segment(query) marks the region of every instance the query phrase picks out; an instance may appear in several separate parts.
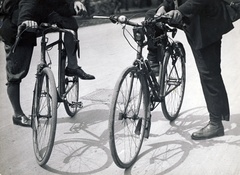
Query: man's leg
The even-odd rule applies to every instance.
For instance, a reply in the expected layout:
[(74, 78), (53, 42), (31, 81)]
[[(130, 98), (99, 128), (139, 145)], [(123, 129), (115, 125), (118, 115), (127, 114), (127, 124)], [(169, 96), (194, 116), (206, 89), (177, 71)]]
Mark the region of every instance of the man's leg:
[(14, 116), (24, 115), (24, 113), (21, 107), (20, 102), (20, 83), (18, 82), (14, 83), (8, 83), (7, 86), (7, 92), (8, 96), (13, 108), (14, 112)]
[(78, 39), (77, 34), (78, 26), (76, 21), (75, 18), (71, 17), (61, 17), (61, 21), (59, 22), (61, 26), (61, 27), (73, 30), (74, 32), (75, 30), (76, 38), (74, 38), (72, 34), (68, 33), (65, 33), (64, 38), (65, 45), (68, 59), (68, 64), (66, 70), (66, 75), (71, 76), (77, 76), (81, 78), (82, 79), (89, 80), (94, 79), (96, 78), (92, 75), (88, 74), (83, 71), (81, 67), (78, 66), (77, 56), (77, 52), (79, 48), (78, 41), (75, 39)]
[(5, 49), (7, 57), (6, 60), (6, 67), (8, 83), (7, 84), (7, 91), (9, 99), (13, 108), (14, 112), (13, 120), (14, 124), (25, 126), (31, 126), (31, 122), (26, 116), (23, 111), (21, 107), (20, 98), (20, 85), (21, 79), (22, 79), (27, 75), (29, 68), (31, 60), (33, 49), (33, 45), (25, 46), (18, 46), (15, 51), (15, 53), (11, 53), (11, 46), (5, 45)]
[(224, 129), (222, 124), (222, 120), (229, 120), (229, 108), (228, 99), (226, 91), (221, 74), (221, 70), (220, 66), (221, 60), (221, 39), (207, 47), (197, 51), (193, 49), (193, 52), (199, 73), (203, 91), (210, 117), (210, 121), (208, 125), (199, 131), (195, 132), (192, 136), (193, 139), (205, 139), (224, 135)]
[(78, 44), (77, 45), (77, 41), (74, 41), (74, 39), (72, 35), (68, 33), (65, 33), (64, 40), (67, 54), (68, 58), (68, 64), (67, 66), (72, 69), (74, 69), (78, 68), (78, 64), (76, 52), (78, 48), (76, 48)]
[[(147, 30), (147, 40), (148, 48), (147, 46), (148, 52), (147, 58), (148, 60), (151, 68), (157, 75), (159, 72), (159, 61), (162, 61), (163, 57), (163, 53), (162, 55), (160, 48), (156, 46), (153, 40), (153, 38), (162, 34), (162, 31), (156, 26), (154, 27), (148, 27)], [(156, 14), (156, 9), (150, 9), (145, 15), (145, 19), (150, 19), (154, 18), (155, 12)]]

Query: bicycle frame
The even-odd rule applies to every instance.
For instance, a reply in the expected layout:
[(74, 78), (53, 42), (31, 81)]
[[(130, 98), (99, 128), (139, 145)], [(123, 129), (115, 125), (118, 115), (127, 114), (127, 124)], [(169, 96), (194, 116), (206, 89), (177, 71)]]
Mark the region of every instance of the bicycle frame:
[(51, 61), (48, 63), (47, 64), (46, 58), (46, 54), (47, 50), (55, 46), (59, 47), (58, 48), (58, 86), (57, 90), (58, 98), (58, 102), (62, 102), (65, 100), (66, 96), (70, 90), (74, 87), (75, 84), (71, 85), (70, 88), (65, 91), (65, 70), (61, 70), (66, 68), (65, 67), (66, 55), (66, 50), (64, 45), (63, 36), (63, 32), (61, 31), (59, 31), (59, 36), (57, 40), (48, 44), (48, 39), (46, 36), (47, 32), (42, 35), (41, 44), (41, 63), (39, 64), (42, 64), (46, 66), (50, 66), (51, 65)]
[[(160, 82), (163, 75), (164, 77), (164, 73), (162, 67), (162, 63), (160, 62), (159, 61), (160, 67), (158, 80), (156, 77), (153, 71), (152, 71), (148, 62), (148, 60), (145, 60), (142, 54), (143, 49), (147, 44), (145, 40), (145, 31), (146, 33), (144, 26), (140, 26), (142, 27), (135, 27), (133, 28), (134, 38), (137, 43), (137, 51), (136, 60), (134, 61), (134, 65), (138, 66), (140, 70), (142, 70), (145, 77), (146, 77), (149, 88), (152, 93), (153, 93), (154, 101), (161, 102), (164, 94), (163, 95), (164, 91), (160, 87)], [(162, 45), (158, 47), (166, 47)]]

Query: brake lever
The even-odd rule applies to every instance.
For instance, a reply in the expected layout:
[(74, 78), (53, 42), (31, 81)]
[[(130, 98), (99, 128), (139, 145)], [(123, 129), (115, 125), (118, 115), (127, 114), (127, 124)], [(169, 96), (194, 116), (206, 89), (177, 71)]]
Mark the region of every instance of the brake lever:
[(22, 33), (26, 28), (27, 27), (26, 24), (21, 24), (18, 28), (18, 29), (15, 42), (13, 46), (12, 47), (12, 51), (10, 52), (14, 53), (16, 49), (17, 44), (18, 45), (20, 38), (20, 37)]

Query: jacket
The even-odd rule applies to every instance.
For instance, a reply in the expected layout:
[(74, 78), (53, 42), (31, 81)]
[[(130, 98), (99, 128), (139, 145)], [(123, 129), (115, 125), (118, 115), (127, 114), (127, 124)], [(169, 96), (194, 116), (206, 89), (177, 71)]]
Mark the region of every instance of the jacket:
[[(222, 35), (228, 32), (234, 28), (225, 6), (222, 0), (178, 0), (178, 9), (182, 14), (185, 17), (189, 18), (190, 24), (184, 30), (188, 39), (194, 49), (200, 49), (205, 47), (217, 41), (222, 38)], [(175, 6), (173, 0), (164, 0), (161, 6), (164, 6), (166, 11), (173, 10)]]
[[(2, 25), (0, 29), (0, 35), (5, 43), (5, 44), (12, 45), (14, 42), (16, 37), (17, 31), (17, 26), (21, 24), (24, 21), (28, 20), (32, 20), (38, 22), (40, 22), (48, 17), (48, 15), (54, 11), (58, 13), (59, 15), (68, 17), (74, 15), (75, 15), (75, 13), (73, 5), (76, 0), (17, 0), (19, 1), (18, 6), (13, 12), (4, 18)], [(34, 43), (35, 45), (35, 36), (31, 36), (25, 43)]]
[(18, 25), (22, 23), (23, 21), (28, 20), (32, 20), (37, 21), (45, 18), (53, 11), (57, 12), (59, 15), (69, 17), (75, 15), (75, 13), (73, 5), (76, 0), (20, 0), (19, 7), (19, 12)]

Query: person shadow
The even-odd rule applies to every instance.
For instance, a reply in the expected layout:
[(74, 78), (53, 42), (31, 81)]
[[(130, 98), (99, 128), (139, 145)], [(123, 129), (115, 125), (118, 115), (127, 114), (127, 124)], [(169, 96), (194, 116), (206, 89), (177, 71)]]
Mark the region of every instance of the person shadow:
[[(235, 114), (231, 115), (230, 122), (223, 122), (225, 130), (225, 136), (211, 139), (196, 141), (191, 139), (192, 132), (196, 131), (201, 128), (205, 126), (209, 121), (208, 115), (207, 111), (205, 107), (198, 107), (192, 109), (181, 112), (179, 117), (173, 122), (169, 122), (170, 126), (159, 135), (155, 133), (150, 134), (150, 138), (155, 137), (157, 141), (149, 144), (143, 143), (143, 147), (148, 147), (144, 151), (140, 152), (139, 156), (136, 162), (130, 168), (126, 169), (124, 174), (126, 175), (139, 174), (137, 175), (146, 174), (163, 175), (172, 171), (184, 163), (189, 157), (193, 158), (190, 153), (199, 149), (211, 148), (217, 145), (226, 144), (231, 145), (236, 147), (240, 147), (240, 138), (238, 133), (240, 133), (240, 119), (239, 121), (240, 114)], [(152, 125), (157, 125), (160, 128), (165, 128), (158, 123), (163, 122), (165, 125), (166, 120), (161, 112), (152, 112)], [(161, 116), (160, 118), (154, 116)], [(160, 129), (157, 132), (160, 133)]]

